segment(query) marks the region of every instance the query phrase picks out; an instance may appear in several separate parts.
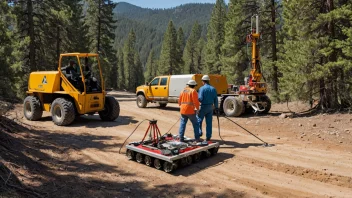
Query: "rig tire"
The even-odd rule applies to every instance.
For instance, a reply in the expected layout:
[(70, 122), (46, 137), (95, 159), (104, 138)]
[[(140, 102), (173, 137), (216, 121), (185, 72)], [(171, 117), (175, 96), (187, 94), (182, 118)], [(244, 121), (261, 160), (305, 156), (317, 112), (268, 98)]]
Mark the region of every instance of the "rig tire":
[(226, 115), (226, 116), (231, 117), (236, 117), (241, 115), (243, 111), (244, 105), (242, 101), (238, 98), (233, 96), (230, 96), (226, 98), (223, 104), (223, 110)]

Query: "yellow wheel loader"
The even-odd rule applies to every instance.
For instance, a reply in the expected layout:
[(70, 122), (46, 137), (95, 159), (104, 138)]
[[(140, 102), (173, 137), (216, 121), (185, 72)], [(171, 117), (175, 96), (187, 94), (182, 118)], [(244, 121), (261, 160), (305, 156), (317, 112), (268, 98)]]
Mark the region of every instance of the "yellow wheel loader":
[(62, 126), (71, 124), (74, 120), (76, 116), (87, 114), (91, 115), (98, 112), (101, 119), (105, 121), (113, 121), (118, 118), (120, 111), (119, 103), (114, 97), (106, 96), (103, 77), (98, 54), (88, 53), (69, 53), (60, 55), (58, 71), (46, 71), (32, 72), (29, 78), (27, 96), (24, 101), (24, 116), (29, 120), (35, 121), (41, 119), (43, 111), (51, 112), (53, 122), (57, 125)]

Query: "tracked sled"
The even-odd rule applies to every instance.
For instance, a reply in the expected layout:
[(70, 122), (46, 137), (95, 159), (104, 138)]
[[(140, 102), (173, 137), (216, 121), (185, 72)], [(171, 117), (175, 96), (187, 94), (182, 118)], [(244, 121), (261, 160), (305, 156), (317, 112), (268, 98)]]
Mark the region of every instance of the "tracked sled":
[[(126, 153), (127, 157), (131, 160), (135, 160), (140, 163), (144, 163), (148, 166), (153, 166), (159, 170), (163, 170), (168, 173), (180, 167), (186, 166), (199, 161), (203, 158), (206, 158), (217, 154), (219, 147), (219, 142), (207, 141), (196, 143), (193, 139), (187, 138), (181, 143), (179, 136), (168, 133), (161, 135), (160, 131), (157, 125), (157, 120), (150, 120), (148, 129), (147, 129), (142, 141), (134, 142), (129, 143), (126, 147), (127, 149)], [(148, 134), (149, 134), (148, 140), (145, 140)]]

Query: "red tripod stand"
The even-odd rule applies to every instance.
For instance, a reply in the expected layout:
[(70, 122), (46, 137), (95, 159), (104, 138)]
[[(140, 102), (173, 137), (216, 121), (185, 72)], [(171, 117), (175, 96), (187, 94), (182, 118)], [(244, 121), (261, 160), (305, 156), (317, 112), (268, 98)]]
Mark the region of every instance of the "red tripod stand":
[(157, 144), (159, 140), (159, 136), (160, 137), (162, 136), (159, 129), (157, 125), (157, 120), (156, 120), (152, 119), (154, 120), (149, 120), (149, 125), (142, 140), (142, 144), (144, 141), (144, 140), (146, 137), (149, 131), (149, 135), (153, 143), (153, 144)]

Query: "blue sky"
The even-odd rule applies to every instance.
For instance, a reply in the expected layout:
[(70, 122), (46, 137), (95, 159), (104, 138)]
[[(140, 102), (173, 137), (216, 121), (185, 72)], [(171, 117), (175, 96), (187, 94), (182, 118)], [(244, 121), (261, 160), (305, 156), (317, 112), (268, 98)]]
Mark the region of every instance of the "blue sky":
[[(167, 8), (174, 7), (178, 6), (182, 4), (193, 3), (214, 3), (217, 1), (215, 0), (113, 0), (116, 2), (126, 2), (140, 7), (147, 8)], [(225, 3), (228, 3), (229, 0), (225, 0)]]

